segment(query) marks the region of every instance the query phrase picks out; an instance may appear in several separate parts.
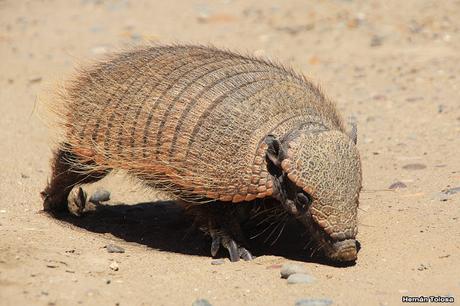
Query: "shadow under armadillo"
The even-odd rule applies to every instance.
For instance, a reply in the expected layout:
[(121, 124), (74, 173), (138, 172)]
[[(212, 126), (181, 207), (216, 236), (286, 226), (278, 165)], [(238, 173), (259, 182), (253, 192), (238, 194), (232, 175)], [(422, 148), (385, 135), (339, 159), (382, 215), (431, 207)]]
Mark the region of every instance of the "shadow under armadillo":
[[(210, 239), (197, 229), (193, 229), (192, 220), (185, 215), (183, 208), (172, 201), (159, 201), (130, 204), (97, 205), (95, 210), (81, 217), (76, 217), (66, 213), (53, 214), (59, 220), (89, 231), (97, 233), (109, 233), (116, 237), (126, 241), (141, 244), (153, 249), (190, 255), (210, 257)], [(257, 257), (267, 255), (281, 256), (287, 259), (331, 265), (340, 266), (319, 256), (311, 256), (311, 252), (305, 249), (306, 241), (303, 227), (295, 222), (288, 222), (282, 233), (274, 244), (266, 241), (266, 235), (256, 235), (260, 232), (260, 228), (250, 226), (243, 229), (249, 237), (258, 236), (249, 240), (251, 252)], [(227, 257), (225, 251), (221, 249), (217, 257)]]

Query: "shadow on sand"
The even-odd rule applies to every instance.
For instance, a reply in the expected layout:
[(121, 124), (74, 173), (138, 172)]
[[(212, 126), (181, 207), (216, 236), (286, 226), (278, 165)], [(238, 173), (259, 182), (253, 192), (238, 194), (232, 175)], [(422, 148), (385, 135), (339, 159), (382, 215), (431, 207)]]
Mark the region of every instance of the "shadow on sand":
[[(61, 214), (54, 216), (58, 219), (89, 231), (97, 233), (108, 233), (126, 241), (145, 245), (154, 249), (190, 255), (210, 257), (210, 239), (199, 231), (193, 229), (191, 220), (185, 215), (183, 209), (172, 201), (158, 201), (133, 204), (103, 205), (98, 205), (96, 210), (82, 217), (75, 217), (68, 214)], [(288, 259), (332, 265), (321, 258), (311, 258), (303, 248), (306, 240), (302, 239), (303, 229), (296, 224), (292, 223), (287, 225), (282, 234), (274, 245), (264, 242), (266, 237), (262, 236), (251, 240), (249, 248), (254, 256), (272, 255), (281, 256)], [(222, 249), (217, 257), (226, 257), (228, 256)]]

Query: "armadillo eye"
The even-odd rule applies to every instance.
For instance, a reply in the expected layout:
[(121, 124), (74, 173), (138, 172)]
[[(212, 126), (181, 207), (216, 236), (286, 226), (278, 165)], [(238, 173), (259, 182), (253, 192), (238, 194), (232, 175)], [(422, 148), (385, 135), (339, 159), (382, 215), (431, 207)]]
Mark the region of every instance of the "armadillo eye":
[(311, 203), (311, 196), (305, 192), (304, 191), (297, 193), (297, 197), (296, 195), (297, 201), (298, 203), (306, 207), (308, 207)]

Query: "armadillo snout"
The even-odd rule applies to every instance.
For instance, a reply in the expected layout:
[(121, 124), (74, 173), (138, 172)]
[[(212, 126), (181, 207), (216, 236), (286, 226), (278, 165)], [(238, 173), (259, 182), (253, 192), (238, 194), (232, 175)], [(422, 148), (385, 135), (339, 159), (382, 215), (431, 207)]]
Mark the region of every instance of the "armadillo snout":
[(347, 240), (337, 241), (332, 244), (332, 248), (328, 252), (327, 256), (334, 261), (347, 262), (355, 261), (357, 258), (358, 248), (356, 239), (345, 239)]

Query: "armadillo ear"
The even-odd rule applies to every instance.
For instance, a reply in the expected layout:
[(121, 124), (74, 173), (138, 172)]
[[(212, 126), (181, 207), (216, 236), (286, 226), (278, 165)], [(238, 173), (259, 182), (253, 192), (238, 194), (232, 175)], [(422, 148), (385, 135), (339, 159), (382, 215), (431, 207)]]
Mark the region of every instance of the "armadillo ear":
[(285, 155), (280, 141), (273, 135), (267, 135), (266, 139), (265, 137), (265, 142), (268, 146), (266, 153), (267, 158), (272, 162), (275, 166), (280, 167), (281, 163), (284, 158)]
[(356, 117), (354, 116), (350, 116), (348, 121), (349, 127), (349, 128), (347, 133), (348, 135), (354, 143), (355, 144), (357, 144), (357, 126)]

